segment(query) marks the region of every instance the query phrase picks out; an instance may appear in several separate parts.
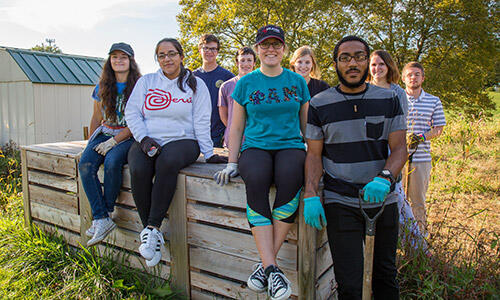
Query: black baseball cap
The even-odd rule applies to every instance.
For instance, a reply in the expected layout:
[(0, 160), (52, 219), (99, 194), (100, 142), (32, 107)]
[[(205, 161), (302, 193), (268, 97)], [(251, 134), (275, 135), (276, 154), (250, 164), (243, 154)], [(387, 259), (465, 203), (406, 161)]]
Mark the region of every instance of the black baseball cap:
[(274, 25), (267, 25), (262, 27), (257, 31), (256, 40), (256, 44), (260, 44), (261, 43), (265, 40), (271, 38), (275, 38), (279, 40), (283, 43), (285, 43), (284, 32), (281, 27)]
[(134, 57), (134, 52), (132, 48), (129, 44), (121, 42), (119, 43), (114, 43), (111, 47), (108, 54), (111, 54), (113, 51), (118, 50), (123, 52), (127, 54), (128, 56), (133, 57)]

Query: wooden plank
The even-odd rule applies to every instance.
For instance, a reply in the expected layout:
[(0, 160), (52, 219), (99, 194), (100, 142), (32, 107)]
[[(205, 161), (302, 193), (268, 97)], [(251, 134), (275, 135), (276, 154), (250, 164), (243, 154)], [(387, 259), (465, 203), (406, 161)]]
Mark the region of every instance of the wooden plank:
[[(231, 255), (255, 261), (256, 263), (259, 259), (259, 255), (253, 237), (249, 234), (242, 233), (220, 228), (214, 227), (207, 225), (188, 222), (188, 240), (189, 244), (210, 249)], [(289, 243), (284, 243), (279, 252), (277, 259), (278, 265), (286, 269), (295, 270), (297, 266), (297, 246)]]
[(317, 250), (316, 257), (316, 274), (315, 278), (318, 279), (324, 272), (330, 268), (333, 264), (332, 256), (330, 250), (329, 243), (324, 243), (324, 245)]
[[(216, 274), (220, 274), (227, 278), (229, 278), (243, 282), (247, 282), (248, 276), (253, 272), (253, 266), (256, 262), (252, 260), (242, 258), (211, 250), (205, 248), (195, 247), (190, 247), (190, 262), (192, 267), (210, 272)], [(297, 273), (295, 270), (291, 270), (281, 267), (281, 268), (287, 277), (291, 282), (293, 295), (298, 295), (297, 277)]]
[(160, 278), (167, 279), (170, 275), (170, 266), (160, 263), (153, 268), (147, 267), (144, 260), (140, 255), (131, 253), (108, 246), (105, 244), (99, 244), (95, 246), (98, 250), (98, 254), (102, 257), (111, 257), (115, 261), (125, 266), (136, 269), (140, 270), (145, 273), (147, 273)]
[(74, 214), (57, 209), (34, 202), (30, 202), (31, 208), (32, 218), (41, 220), (70, 230), (76, 232), (80, 232), (80, 217), (76, 214)]
[(24, 220), (25, 226), (28, 227), (31, 225), (31, 209), (30, 204), (29, 183), (28, 179), (27, 156), (27, 150), (22, 148), (21, 151), (21, 156), (22, 178), (22, 184), (23, 198)]
[(266, 297), (264, 295), (256, 293), (252, 291), (244, 285), (227, 280), (215, 277), (207, 274), (203, 274), (195, 271), (191, 271), (191, 285), (205, 290), (212, 291), (218, 294), (235, 299), (263, 299)]
[(220, 295), (216, 295), (212, 293), (203, 291), (204, 290), (197, 290), (199, 289), (192, 288), (191, 291), (191, 299), (196, 300), (221, 300), (232, 299)]
[[(128, 164), (125, 164), (122, 171), (122, 188), (129, 189), (131, 188), (131, 181), (130, 174), (128, 166)], [(101, 183), (104, 182), (104, 167), (102, 164), (99, 169), (97, 174), (99, 179)]]
[(76, 166), (75, 161), (73, 158), (57, 156), (48, 154), (29, 151), (27, 155), (28, 168), (36, 169), (58, 174), (74, 177), (76, 176)]
[(34, 219), (32, 223), (45, 232), (52, 233), (62, 236), (67, 243), (75, 247), (79, 247), (80, 243), (80, 237), (78, 234), (59, 228), (55, 226), (52, 226), (46, 223), (35, 220)]
[(65, 157), (72, 157), (72, 158), (76, 157), (79, 153), (83, 151), (86, 146), (87, 141), (75, 141), (71, 142), (49, 143), (43, 144), (39, 144), (21, 147), (27, 150), (36, 152), (43, 153)]
[(144, 226), (143, 226), (139, 215), (137, 211), (138, 210), (134, 210), (117, 206), (116, 205), (112, 217), (114, 222), (119, 226), (133, 231), (140, 232), (143, 230)]
[[(226, 207), (217, 207), (206, 205), (199, 203), (188, 202), (187, 207), (187, 217), (194, 220), (198, 220), (206, 222), (244, 230), (250, 232), (246, 212), (240, 210), (236, 210)], [(297, 225), (294, 223), (286, 238), (289, 240), (297, 240)]]
[(186, 197), (189, 199), (204, 202), (220, 205), (236, 207), (246, 209), (246, 197), (245, 186), (242, 184), (238, 184), (230, 183), (222, 187), (216, 184), (214, 180), (210, 179), (187, 176), (186, 179)]
[(298, 217), (299, 221), (298, 262), (298, 274), (299, 294), (301, 299), (315, 299), (315, 276), (311, 276), (312, 274), (316, 274), (316, 238), (317, 234), (315, 228), (305, 223), (303, 215), (304, 206), (301, 200)]
[(33, 170), (28, 170), (28, 178), (29, 182), (47, 186), (76, 193), (78, 192), (77, 181), (73, 178), (66, 176), (57, 175), (53, 174), (45, 173)]
[(172, 202), (169, 215), (170, 239), (172, 262), (171, 271), (172, 269), (172, 285), (183, 292), (190, 299), (190, 290), (189, 257), (188, 251), (189, 251), (187, 240), (187, 227), (186, 196), (186, 176), (182, 174), (179, 174), (177, 182), (177, 187)]
[(78, 199), (76, 194), (71, 193), (67, 193), (35, 185), (29, 185), (28, 189), (31, 201), (40, 203), (41, 204), (52, 207), (75, 214), (78, 214)]
[(318, 233), (316, 235), (317, 245), (318, 250), (324, 243), (328, 242), (328, 237), (326, 228), (325, 226), (322, 230), (316, 232)]
[[(82, 182), (78, 172), (77, 180), (78, 198), (80, 221), (80, 240), (82, 245), (86, 246), (87, 242), (90, 238), (84, 232), (91, 226), (92, 222), (92, 211), (86, 194)], [(75, 165), (78, 165), (81, 157), (81, 153), (75, 157)]]
[(117, 203), (125, 205), (132, 207), (136, 207), (131, 191), (123, 190), (121, 190), (118, 196), (116, 203)]
[(330, 300), (337, 299), (337, 291), (336, 293), (337, 286), (335, 281), (334, 270), (332, 266), (328, 271), (321, 276), (317, 282), (316, 287), (316, 300)]

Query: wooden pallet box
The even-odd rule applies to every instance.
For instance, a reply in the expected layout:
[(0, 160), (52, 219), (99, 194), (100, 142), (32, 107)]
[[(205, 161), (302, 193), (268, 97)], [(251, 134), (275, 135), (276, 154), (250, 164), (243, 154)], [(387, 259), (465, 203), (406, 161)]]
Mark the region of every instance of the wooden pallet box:
[[(103, 254), (115, 256), (119, 261), (164, 278), (171, 276), (172, 283), (192, 299), (263, 299), (264, 295), (255, 293), (246, 287), (246, 281), (259, 257), (246, 217), (246, 199), (244, 183), (240, 177), (233, 178), (227, 186), (219, 187), (212, 179), (214, 173), (225, 166), (206, 164), (201, 160), (182, 170), (178, 177), (177, 188), (171, 206), (161, 229), (166, 237), (166, 244), (160, 264), (152, 270), (146, 267), (138, 252), (139, 236), (142, 226), (130, 189), (130, 174), (126, 165), (123, 171), (123, 185), (112, 217), (118, 227), (98, 247)], [(25, 217), (27, 224), (34, 224), (47, 231), (57, 231), (73, 246), (85, 245), (88, 239), (84, 233), (91, 223), (91, 210), (78, 176), (79, 154), (87, 144), (83, 141), (28, 146), (22, 148), (23, 184), (24, 197)], [(318, 231), (304, 223), (301, 204), (297, 219), (278, 255), (278, 263), (292, 283), (292, 299), (333, 299), (336, 295), (332, 261), (325, 230)], [(271, 190), (270, 201), (274, 199), (275, 191), (274, 186)], [(102, 180), (102, 168), (98, 174)]]

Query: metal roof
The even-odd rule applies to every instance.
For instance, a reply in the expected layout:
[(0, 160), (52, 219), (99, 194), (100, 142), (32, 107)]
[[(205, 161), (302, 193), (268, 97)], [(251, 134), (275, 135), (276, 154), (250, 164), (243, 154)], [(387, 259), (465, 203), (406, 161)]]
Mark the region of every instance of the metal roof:
[(104, 62), (103, 58), (51, 53), (22, 49), (4, 47), (31, 81), (35, 83), (66, 84), (89, 85), (95, 85), (98, 81), (101, 74), (102, 68)]

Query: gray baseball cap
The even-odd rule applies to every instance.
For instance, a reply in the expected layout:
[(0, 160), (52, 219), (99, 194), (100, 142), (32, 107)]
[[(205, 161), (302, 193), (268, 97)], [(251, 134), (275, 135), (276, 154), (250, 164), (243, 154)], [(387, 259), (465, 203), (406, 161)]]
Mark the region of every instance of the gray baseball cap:
[(134, 52), (132, 48), (129, 44), (121, 42), (119, 43), (114, 43), (111, 47), (108, 54), (110, 54), (114, 51), (118, 50), (123, 52), (127, 54), (128, 56), (133, 57), (134, 57)]

